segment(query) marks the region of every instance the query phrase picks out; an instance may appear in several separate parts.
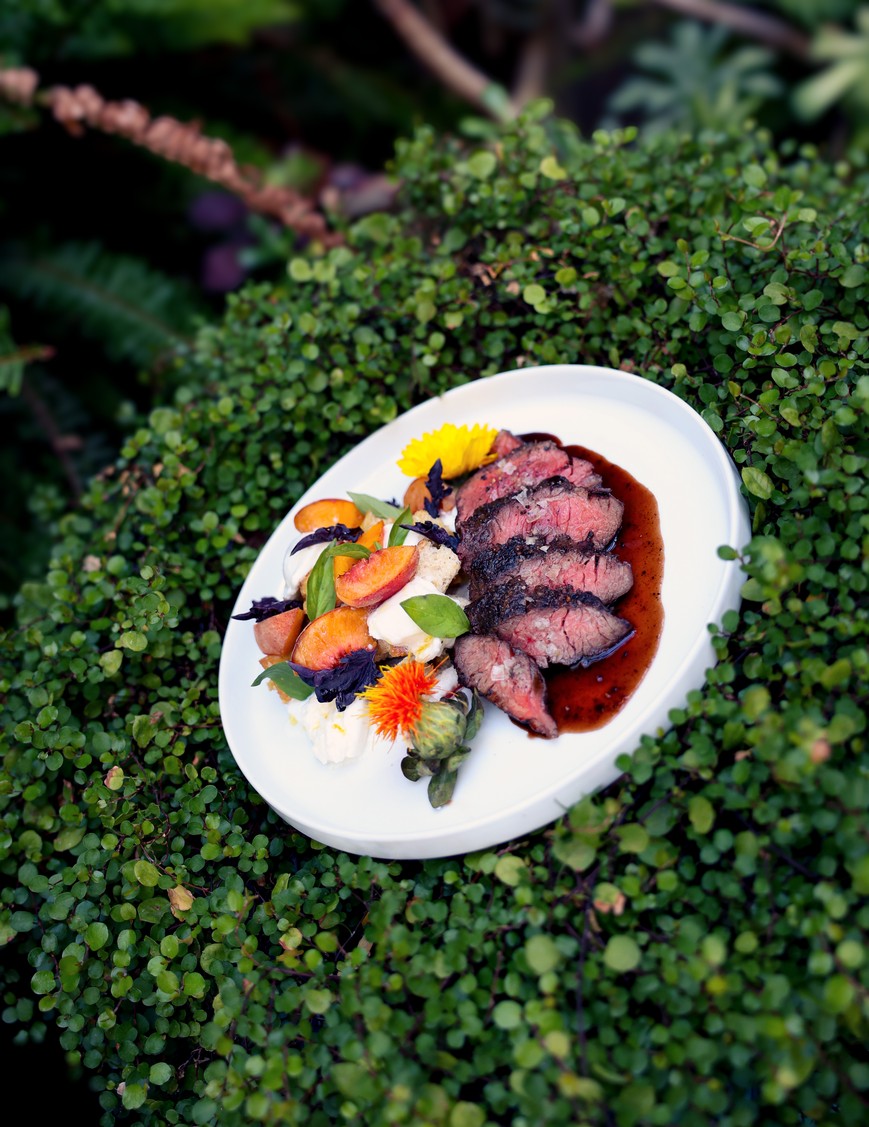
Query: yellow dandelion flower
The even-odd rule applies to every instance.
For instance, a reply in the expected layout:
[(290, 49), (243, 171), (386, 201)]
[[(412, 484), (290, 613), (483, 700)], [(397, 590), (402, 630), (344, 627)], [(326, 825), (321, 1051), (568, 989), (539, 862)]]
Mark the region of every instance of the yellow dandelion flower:
[(378, 681), (361, 694), (368, 704), (369, 720), (379, 735), (394, 740), (400, 735), (412, 732), (422, 714), (425, 697), (433, 692), (437, 685), (436, 673), (426, 665), (414, 660), (408, 660), (388, 669)]
[(448, 422), (433, 432), (427, 432), (420, 438), (412, 440), (403, 450), (398, 465), (404, 474), (414, 478), (428, 475), (433, 464), (440, 458), (442, 465), (442, 475), (444, 479), (452, 479), (466, 474), (496, 459), (491, 451), (492, 443), (498, 432), (495, 428), (481, 424), (457, 426)]

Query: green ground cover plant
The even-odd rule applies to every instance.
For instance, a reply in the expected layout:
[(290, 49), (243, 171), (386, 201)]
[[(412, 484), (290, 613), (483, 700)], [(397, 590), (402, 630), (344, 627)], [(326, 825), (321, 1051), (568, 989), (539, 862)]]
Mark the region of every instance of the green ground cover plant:
[[(230, 296), (226, 316), (176, 359), (172, 393), (133, 426), (117, 461), (87, 484), (79, 509), (54, 521), (50, 568), (15, 597), (16, 620), (0, 638), (3, 705), (0, 850), (3, 1019), (32, 1039), (56, 1029), (71, 1066), (91, 1078), (107, 1124), (237, 1124), (630, 1125), (859, 1124), (869, 1100), (865, 705), (866, 655), (866, 400), (869, 393), (869, 175), (861, 156), (830, 166), (809, 145), (772, 144), (763, 132), (635, 137), (631, 129), (584, 138), (538, 104), (485, 141), (438, 140), (425, 128), (398, 146), (399, 210), (353, 224), (346, 245), (293, 257), (284, 284), (255, 283)], [(237, 591), (268, 534), (297, 497), (342, 452), (410, 406), (447, 388), (506, 369), (553, 362), (594, 363), (634, 371), (669, 388), (701, 412), (734, 457), (753, 513), (750, 544), (721, 545), (745, 570), (742, 610), (711, 626), (718, 662), (662, 731), (620, 761), (621, 777), (542, 831), (478, 854), (418, 863), (359, 858), (311, 842), (276, 817), (239, 774), (222, 733), (216, 693), (221, 640)]]

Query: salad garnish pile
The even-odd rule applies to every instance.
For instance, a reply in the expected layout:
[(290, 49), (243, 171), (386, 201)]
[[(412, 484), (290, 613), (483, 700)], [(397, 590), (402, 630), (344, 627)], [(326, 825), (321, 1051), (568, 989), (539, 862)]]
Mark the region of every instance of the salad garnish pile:
[(297, 512), (293, 521), (301, 537), (286, 551), (283, 592), (254, 600), (249, 610), (233, 617), (253, 622), (263, 670), (252, 684), (268, 683), (288, 706), (291, 719), (306, 729), (318, 759), (338, 763), (370, 749), (384, 750), (400, 742), (406, 746), (400, 769), (407, 780), (427, 779), (430, 806), (443, 807), (453, 796), (459, 771), (483, 717), (477, 692), (460, 686), (448, 656), (454, 640), (471, 629), (463, 607), (467, 602), (455, 589), (461, 566), (456, 550), (454, 484), (497, 457), (491, 446), (498, 432), (494, 427), (445, 425), (407, 444), (396, 464), (411, 480), (400, 503), (359, 493), (312, 501)]

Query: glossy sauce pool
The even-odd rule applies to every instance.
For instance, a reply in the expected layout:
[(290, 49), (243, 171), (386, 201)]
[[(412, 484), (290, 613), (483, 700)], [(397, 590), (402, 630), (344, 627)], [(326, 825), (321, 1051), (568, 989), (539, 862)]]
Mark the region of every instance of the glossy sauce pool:
[[(625, 506), (622, 527), (611, 550), (620, 558), (630, 563), (633, 571), (633, 588), (614, 606), (614, 612), (631, 623), (636, 632), (614, 652), (584, 668), (551, 668), (545, 671), (550, 711), (556, 722), (560, 733), (590, 731), (602, 727), (617, 714), (630, 698), (650, 666), (658, 647), (664, 620), (661, 592), (664, 564), (664, 550), (657, 502), (653, 494), (624, 469), (585, 447), (566, 445), (567, 452), (592, 463), (608, 488)], [(522, 436), (526, 441), (548, 439), (564, 446), (554, 435), (535, 434)]]

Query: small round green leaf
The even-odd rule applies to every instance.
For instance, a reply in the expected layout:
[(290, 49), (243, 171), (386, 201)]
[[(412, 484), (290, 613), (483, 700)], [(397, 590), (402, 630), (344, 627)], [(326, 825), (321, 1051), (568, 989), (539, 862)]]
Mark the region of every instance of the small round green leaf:
[(135, 863), (134, 870), (135, 876), (138, 883), (146, 887), (152, 887), (156, 886), (159, 880), (159, 871), (151, 862), (144, 860), (140, 860)]
[(470, 157), (467, 162), (467, 168), (469, 173), (474, 177), (480, 179), (488, 179), (493, 173), (497, 166), (497, 160), (495, 156), (491, 151), (485, 150), (479, 150)]
[(741, 477), (744, 484), (749, 493), (763, 500), (769, 499), (772, 495), (774, 487), (772, 481), (766, 473), (753, 467), (744, 467), (741, 472)]
[(641, 951), (635, 940), (627, 935), (617, 935), (610, 938), (604, 951), (604, 962), (611, 969), (617, 972), (625, 972), (635, 969), (639, 964), (641, 957)]
[(92, 922), (87, 927), (84, 934), (84, 938), (87, 945), (92, 951), (97, 951), (104, 947), (109, 938), (109, 930), (106, 924), (99, 922)]
[(561, 953), (553, 939), (549, 935), (541, 934), (532, 937), (525, 943), (525, 955), (530, 967), (536, 974), (541, 975), (556, 968), (561, 961)]
[(522, 1023), (523, 1017), (522, 1007), (518, 1002), (508, 999), (500, 1002), (495, 1006), (492, 1015), (494, 1023), (501, 1029), (514, 1029)]

